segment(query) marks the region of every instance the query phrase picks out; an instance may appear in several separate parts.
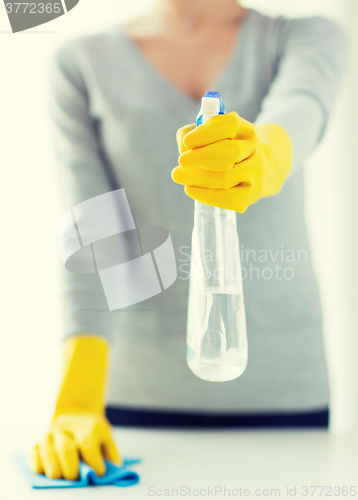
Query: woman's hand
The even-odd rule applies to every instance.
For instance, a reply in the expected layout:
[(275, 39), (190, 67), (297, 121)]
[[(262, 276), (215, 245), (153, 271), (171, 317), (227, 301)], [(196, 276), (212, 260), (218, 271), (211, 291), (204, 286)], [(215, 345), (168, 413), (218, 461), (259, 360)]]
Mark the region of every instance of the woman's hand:
[(35, 473), (44, 474), (49, 477), (55, 479), (63, 478), (69, 480), (77, 480), (79, 475), (79, 462), (80, 458), (95, 470), (98, 475), (103, 475), (105, 471), (104, 459), (120, 464), (121, 462), (119, 454), (112, 436), (112, 431), (110, 425), (104, 416), (91, 412), (62, 413), (55, 417), (49, 431), (34, 448), (30, 455), (30, 467)]
[(50, 429), (31, 452), (29, 460), (31, 469), (36, 473), (42, 473), (51, 478), (64, 478), (70, 480), (78, 479), (80, 459), (92, 467), (98, 475), (103, 475), (105, 471), (104, 458), (120, 464), (120, 457), (112, 436), (112, 430), (104, 415), (104, 395), (108, 361), (109, 343), (103, 338), (93, 334), (80, 334), (71, 336), (65, 339), (64, 346), (63, 375), (55, 409), (55, 413)]
[(264, 124), (257, 127), (242, 118), (235, 112), (225, 114), (213, 117), (198, 127), (191, 125), (185, 126), (177, 131), (177, 140), (180, 154), (179, 161), (179, 166), (172, 171), (172, 177), (175, 182), (185, 185), (185, 193), (192, 198), (206, 204), (243, 213), (252, 204), (258, 201), (261, 197), (275, 195), (281, 190), (292, 163), (292, 148), (291, 141), (287, 133), (277, 124)]

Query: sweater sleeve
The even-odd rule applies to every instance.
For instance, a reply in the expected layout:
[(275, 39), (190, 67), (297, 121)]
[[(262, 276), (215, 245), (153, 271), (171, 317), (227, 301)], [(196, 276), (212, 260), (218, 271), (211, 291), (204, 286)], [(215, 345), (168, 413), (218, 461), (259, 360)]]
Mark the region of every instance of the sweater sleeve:
[(283, 127), (289, 134), (293, 143), (294, 157), (293, 164), (290, 175), (294, 174), (302, 165), (305, 159), (316, 147), (324, 135), (332, 108), (338, 92), (346, 57), (346, 40), (345, 35), (341, 27), (335, 23), (323, 17), (311, 17), (313, 18), (287, 20), (283, 24), (277, 45), (276, 75), (263, 102), (256, 123), (276, 123)]
[[(51, 85), (50, 110), (53, 127), (54, 143), (58, 169), (58, 179), (61, 193), (62, 213), (70, 209), (75, 205), (96, 196), (116, 189), (115, 180), (101, 150), (98, 135), (98, 124), (89, 114), (89, 100), (85, 80), (82, 75), (80, 53), (73, 42), (68, 42), (56, 51), (51, 67), (50, 80)], [(64, 336), (81, 333), (94, 333), (105, 337), (110, 340), (114, 325), (115, 313), (110, 313), (98, 274), (82, 274), (70, 272), (61, 265), (61, 297), (63, 317)]]

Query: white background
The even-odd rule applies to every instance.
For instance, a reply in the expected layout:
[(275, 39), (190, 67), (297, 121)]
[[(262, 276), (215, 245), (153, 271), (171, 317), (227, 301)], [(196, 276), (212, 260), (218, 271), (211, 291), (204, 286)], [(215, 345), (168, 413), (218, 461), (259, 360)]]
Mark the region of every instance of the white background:
[[(1, 125), (0, 160), (2, 176), (0, 196), (1, 210), (1, 252), (2, 256), (1, 281), (2, 304), (0, 319), (1, 336), (0, 359), (0, 427), (14, 427), (19, 428), (45, 426), (51, 415), (60, 373), (61, 350), (60, 346), (61, 320), (58, 299), (58, 280), (56, 266), (60, 258), (56, 234), (56, 223), (59, 211), (47, 105), (48, 91), (48, 63), (55, 47), (65, 39), (87, 32), (98, 31), (117, 21), (123, 22), (150, 5), (150, 0), (137, 0), (129, 3), (125, 0), (81, 0), (77, 7), (64, 16), (27, 32), (12, 34), (5, 10), (0, 6), (0, 103)], [(352, 61), (358, 60), (358, 35), (354, 34), (354, 24), (358, 17), (357, 0), (247, 0), (245, 4), (271, 14), (301, 15), (324, 14), (345, 24), (351, 37), (351, 61), (329, 130), (324, 141), (307, 163), (306, 171), (307, 191), (307, 215), (324, 307), (326, 343), (332, 390), (333, 415), (332, 427), (335, 432), (347, 432), (358, 422), (358, 371), (356, 367), (358, 319), (358, 267), (357, 263), (358, 247), (357, 231), (358, 223), (356, 138), (358, 101), (355, 91), (358, 86), (358, 65)]]

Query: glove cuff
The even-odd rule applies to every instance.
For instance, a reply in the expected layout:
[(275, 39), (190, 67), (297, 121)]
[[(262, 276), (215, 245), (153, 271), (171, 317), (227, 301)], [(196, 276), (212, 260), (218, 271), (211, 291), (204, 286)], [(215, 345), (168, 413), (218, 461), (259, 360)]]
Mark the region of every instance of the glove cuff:
[(274, 171), (274, 174), (264, 186), (263, 197), (274, 196), (280, 192), (291, 168), (293, 160), (293, 145), (290, 137), (286, 130), (279, 125), (272, 123), (258, 125), (256, 128), (257, 134), (263, 146), (265, 157)]
[(85, 334), (68, 337), (65, 341), (64, 350), (63, 376), (56, 404), (54, 418), (60, 414), (72, 412), (89, 412), (104, 415), (104, 397), (107, 375), (107, 365), (109, 345), (105, 339), (95, 335)]

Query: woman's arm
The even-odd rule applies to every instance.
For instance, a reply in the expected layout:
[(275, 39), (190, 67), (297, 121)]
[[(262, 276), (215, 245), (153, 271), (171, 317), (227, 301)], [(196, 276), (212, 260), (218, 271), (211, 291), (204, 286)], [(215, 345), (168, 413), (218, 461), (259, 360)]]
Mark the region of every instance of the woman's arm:
[(293, 146), (294, 157), (290, 175), (294, 174), (302, 165), (303, 161), (316, 147), (324, 135), (334, 103), (337, 97), (346, 61), (347, 44), (344, 32), (340, 26), (333, 22), (322, 17), (311, 17), (313, 18), (284, 20), (275, 40), (270, 41), (269, 46), (274, 47), (273, 62), (276, 66), (276, 74), (268, 93), (263, 100), (261, 110), (254, 124), (259, 125), (266, 123), (275, 123), (281, 126), (290, 136)]
[[(61, 266), (62, 280), (62, 298), (64, 323), (64, 359), (62, 379), (53, 419), (49, 430), (31, 452), (30, 463), (32, 470), (56, 478), (77, 479), (80, 458), (93, 467), (99, 475), (105, 471), (103, 458), (119, 463), (119, 456), (111, 434), (111, 428), (104, 415), (104, 396), (107, 371), (109, 344), (113, 327), (113, 315), (110, 314), (99, 278), (97, 274), (78, 274), (69, 272)], [(90, 90), (83, 71), (78, 42), (65, 44), (56, 54), (51, 69), (51, 112), (53, 123), (59, 182), (62, 193), (62, 213), (88, 199), (115, 189), (113, 177), (101, 149), (98, 134), (98, 123), (89, 114)]]
[(235, 113), (216, 116), (196, 128), (194, 124), (183, 127), (176, 133), (180, 153), (179, 166), (172, 171), (172, 177), (175, 182), (185, 185), (185, 191), (187, 195), (205, 204), (242, 212), (265, 196), (274, 196), (280, 192), (287, 178), (299, 168), (308, 154), (315, 148), (325, 131), (329, 115), (338, 90), (345, 59), (345, 39), (340, 27), (324, 18), (297, 19), (289, 21), (280, 19), (275, 22), (284, 22), (282, 30), (276, 30), (276, 39), (267, 39), (270, 55), (274, 54), (278, 68), (255, 124), (248, 122)]
[[(91, 79), (87, 75), (87, 61), (81, 52), (81, 40), (67, 43), (57, 51), (52, 66), (51, 75), (51, 97), (50, 104), (59, 186), (61, 193), (61, 214), (80, 203), (102, 194), (118, 189), (113, 171), (106, 159), (99, 136), (101, 124), (99, 120), (92, 116), (90, 108), (94, 98), (91, 87)], [(62, 294), (61, 299), (63, 310), (63, 332), (64, 336), (87, 332), (103, 336), (109, 340), (115, 327), (115, 315), (110, 313), (98, 274), (85, 274), (69, 272), (61, 265)], [(81, 221), (76, 214), (76, 221), (79, 226)]]

